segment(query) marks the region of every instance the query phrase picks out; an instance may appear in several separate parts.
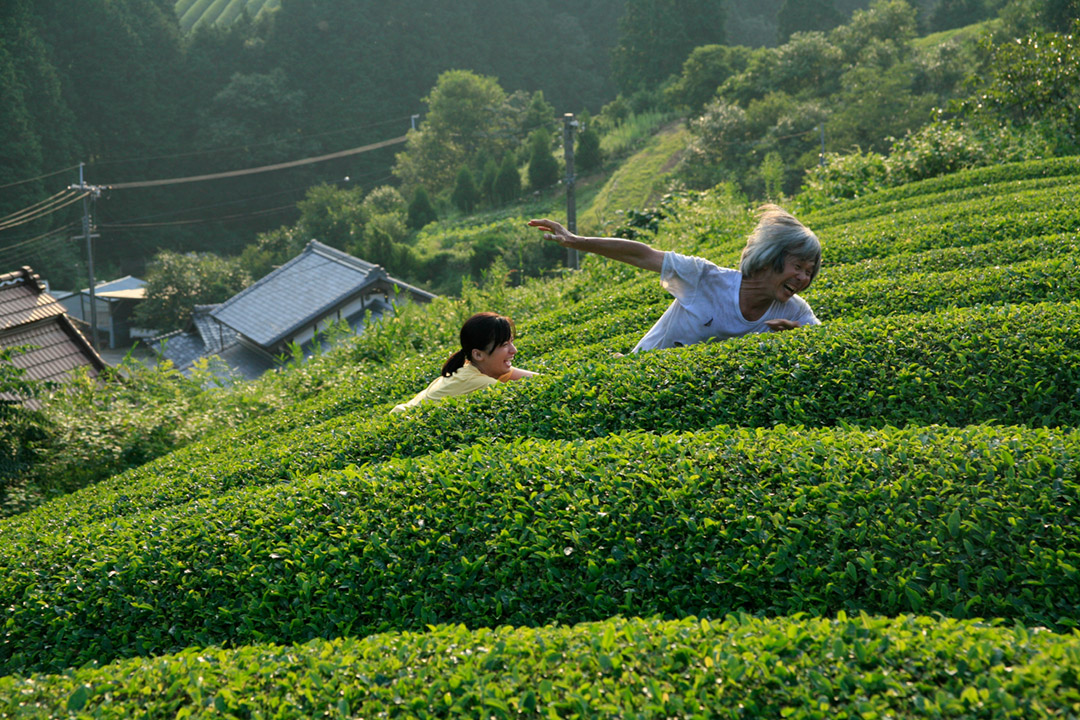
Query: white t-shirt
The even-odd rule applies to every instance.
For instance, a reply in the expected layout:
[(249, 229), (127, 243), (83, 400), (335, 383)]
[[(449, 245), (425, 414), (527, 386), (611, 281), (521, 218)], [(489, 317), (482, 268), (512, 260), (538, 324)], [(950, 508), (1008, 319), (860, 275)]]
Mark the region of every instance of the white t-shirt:
[(820, 323), (806, 301), (797, 295), (785, 302), (774, 301), (764, 314), (755, 321), (747, 321), (740, 310), (739, 295), (743, 275), (738, 270), (720, 267), (703, 258), (683, 255), (668, 250), (664, 257), (661, 272), (661, 284), (675, 299), (661, 317), (634, 348), (633, 352), (662, 348), (678, 347), (711, 340), (720, 340), (752, 333), (762, 333), (770, 330), (765, 321), (775, 319), (789, 319), (804, 325), (816, 325)]

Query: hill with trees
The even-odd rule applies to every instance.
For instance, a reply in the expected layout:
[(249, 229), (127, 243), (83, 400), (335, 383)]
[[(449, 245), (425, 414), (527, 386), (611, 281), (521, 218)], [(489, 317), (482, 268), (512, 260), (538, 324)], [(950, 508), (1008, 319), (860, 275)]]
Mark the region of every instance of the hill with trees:
[[(0, 523), (4, 554), (0, 596), (11, 617), (0, 640), (0, 711), (75, 712), (118, 718), (135, 711), (240, 715), (503, 715), (738, 714), (814, 717), (847, 713), (912, 716), (931, 706), (962, 716), (1020, 708), (1031, 718), (1075, 712), (1077, 598), (1080, 345), (1075, 297), (1077, 213), (1068, 202), (1080, 180), (1076, 156), (967, 171), (891, 188), (802, 217), (822, 238), (827, 263), (806, 296), (824, 321), (821, 327), (622, 357), (669, 302), (654, 276), (590, 256), (577, 274), (510, 287), (499, 279), (376, 324), (366, 334), (280, 376), (309, 389), (307, 398)], [(476, 310), (494, 307), (517, 318), (519, 364), (541, 374), (533, 379), (393, 415), (387, 410), (427, 382), (453, 344), (460, 321)], [(734, 264), (753, 218), (732, 195), (716, 191), (671, 200), (649, 243)]]
[[(805, 293), (822, 326), (625, 356), (671, 301), (653, 275), (589, 255), (579, 271), (562, 271), (523, 222), (535, 210), (556, 211), (558, 190), (540, 190), (508, 205), (492, 197), (499, 184), (525, 180), (543, 128), (533, 128), (501, 156), (449, 124), (417, 128), (399, 157), (410, 158), (429, 129), (455, 161), (431, 188), (423, 182), (306, 189), (297, 221), (260, 234), (232, 264), (206, 265), (225, 278), (266, 265), (310, 232), (422, 269), (449, 268), (459, 290), (372, 324), (359, 337), (333, 337), (308, 360), (301, 349), (257, 382), (223, 382), (204, 363), (187, 379), (168, 366), (124, 365), (106, 391), (87, 379), (3, 427), (0, 457), (40, 473), (4, 477), (0, 527), (0, 716), (444, 717), (451, 716), (1068, 717), (1080, 713), (1077, 581), (1080, 564), (1080, 290), (1075, 35), (1052, 25), (1058, 4), (1015, 3), (950, 46), (915, 38), (920, 22), (902, 3), (878, 2), (828, 31), (796, 34), (776, 47), (739, 50), (700, 46), (665, 84), (618, 96), (585, 121), (596, 132), (601, 165), (580, 198), (596, 228), (735, 267), (759, 198), (775, 195), (821, 237), (822, 273)], [(516, 319), (517, 363), (538, 376), (393, 416), (387, 411), (428, 383), (455, 344), (462, 320), (478, 310), (497, 310)], [(783, 129), (816, 103), (829, 128), (860, 103), (870, 108), (879, 78), (888, 76), (906, 135), (871, 147), (836, 146), (815, 164)], [(977, 83), (965, 89), (943, 82), (933, 93), (916, 82), (928, 50), (935, 43), (941, 60), (955, 50), (976, 62)], [(465, 71), (440, 74), (427, 98), (513, 98), (491, 74)], [(268, 75), (221, 99), (223, 112), (274, 91), (289, 97), (289, 82)], [(684, 128), (656, 103), (666, 96), (702, 108)], [(472, 212), (451, 201), (464, 170), (476, 180)], [(928, 125), (900, 111), (922, 103), (940, 108)], [(34, 391), (7, 370), (0, 377), (5, 390)], [(526, 110), (549, 100), (537, 91), (513, 100)], [(422, 188), (440, 219), (423, 222)], [(177, 277), (192, 269), (173, 257)]]

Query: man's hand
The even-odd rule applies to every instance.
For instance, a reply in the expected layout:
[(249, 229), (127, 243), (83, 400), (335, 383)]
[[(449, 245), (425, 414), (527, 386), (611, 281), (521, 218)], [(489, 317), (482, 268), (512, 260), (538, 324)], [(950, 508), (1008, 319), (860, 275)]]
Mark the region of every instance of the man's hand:
[(564, 247), (573, 247), (573, 240), (576, 239), (565, 227), (556, 221), (545, 219), (535, 219), (528, 222), (528, 226), (540, 228), (544, 231), (543, 235), (544, 239), (556, 242)]
[(547, 219), (535, 219), (528, 221), (528, 225), (542, 230), (544, 239), (555, 242), (564, 247), (576, 250), (595, 254), (629, 264), (642, 269), (658, 272), (662, 270), (664, 253), (640, 242), (618, 238), (609, 238), (589, 237), (573, 234), (558, 222)]
[(770, 330), (775, 332), (794, 329), (801, 327), (800, 323), (786, 319), (773, 319), (764, 322), (770, 329)]

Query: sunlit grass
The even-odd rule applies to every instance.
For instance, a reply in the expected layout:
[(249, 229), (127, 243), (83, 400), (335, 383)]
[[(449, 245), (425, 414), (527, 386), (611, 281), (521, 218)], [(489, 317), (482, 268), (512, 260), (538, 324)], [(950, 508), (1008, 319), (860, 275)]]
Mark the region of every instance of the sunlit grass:
[(632, 115), (620, 123), (613, 129), (603, 134), (601, 140), (601, 150), (606, 158), (616, 158), (630, 153), (656, 133), (657, 129), (675, 117), (669, 112), (654, 111), (645, 113)]
[(684, 127), (671, 127), (653, 136), (643, 148), (621, 165), (607, 181), (584, 212), (580, 213), (579, 228), (582, 232), (605, 234), (621, 223), (624, 211), (628, 209), (640, 209), (656, 202), (666, 189), (667, 183), (681, 153), (687, 145), (688, 133)]

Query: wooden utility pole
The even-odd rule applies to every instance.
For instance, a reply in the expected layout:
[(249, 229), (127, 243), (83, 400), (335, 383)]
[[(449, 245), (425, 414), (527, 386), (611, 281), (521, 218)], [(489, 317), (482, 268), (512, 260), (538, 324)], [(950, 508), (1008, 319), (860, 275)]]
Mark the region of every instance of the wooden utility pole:
[(82, 224), (83, 232), (82, 236), (73, 236), (72, 239), (81, 239), (85, 238), (87, 251), (88, 265), (91, 325), (91, 334), (90, 341), (93, 348), (98, 349), (98, 332), (93, 257), (92, 240), (100, 235), (91, 233), (91, 227), (88, 198), (91, 193), (95, 197), (100, 195), (100, 187), (85, 184), (83, 175), (84, 163), (79, 164), (79, 184), (70, 186), (70, 189), (78, 189), (87, 194), (82, 198), (83, 208), (83, 219)]
[[(572, 233), (576, 233), (576, 210), (574, 160), (574, 130), (580, 125), (575, 119), (573, 113), (564, 113), (564, 153), (566, 169), (566, 176), (565, 180), (567, 201), (567, 229)], [(579, 269), (578, 253), (576, 249), (567, 248), (567, 266), (575, 270)]]

